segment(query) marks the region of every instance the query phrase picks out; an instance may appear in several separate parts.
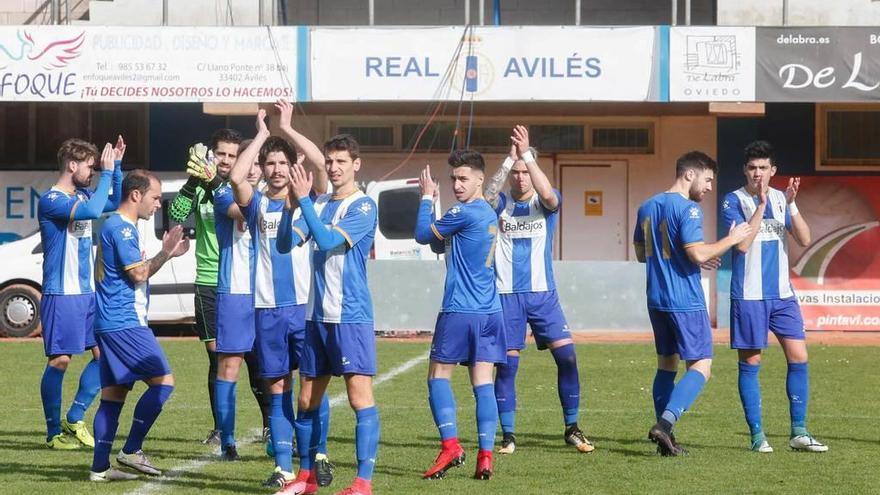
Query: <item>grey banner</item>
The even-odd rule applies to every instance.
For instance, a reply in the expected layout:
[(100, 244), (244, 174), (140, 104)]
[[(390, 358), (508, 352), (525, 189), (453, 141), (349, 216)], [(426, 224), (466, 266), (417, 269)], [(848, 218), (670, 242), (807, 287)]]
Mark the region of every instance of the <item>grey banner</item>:
[(794, 27), (790, 28), (758, 28), (756, 33), (757, 81), (756, 96), (758, 101), (840, 102), (880, 100), (880, 28), (848, 27)]

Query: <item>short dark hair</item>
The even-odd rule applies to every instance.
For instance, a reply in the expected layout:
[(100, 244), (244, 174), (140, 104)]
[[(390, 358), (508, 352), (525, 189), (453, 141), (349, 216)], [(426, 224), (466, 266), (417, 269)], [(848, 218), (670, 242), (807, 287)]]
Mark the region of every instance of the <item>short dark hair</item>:
[(479, 171), (485, 171), (485, 163), (481, 154), (476, 151), (468, 149), (461, 150), (456, 150), (449, 154), (448, 164), (454, 168), (464, 166), (466, 166)]
[(151, 181), (154, 180), (159, 181), (158, 177), (150, 171), (143, 169), (135, 169), (130, 171), (125, 175), (122, 186), (122, 199), (126, 201), (129, 197), (131, 192), (135, 190), (139, 191), (143, 195), (150, 189)]
[(769, 159), (771, 166), (776, 166), (774, 149), (771, 144), (766, 141), (759, 140), (757, 141), (753, 141), (744, 148), (744, 164), (748, 164), (751, 160), (758, 159)]
[(242, 134), (237, 130), (226, 128), (219, 129), (212, 134), (210, 141), (210, 147), (211, 151), (216, 152), (217, 148), (219, 142), (226, 142), (235, 144), (239, 144), (242, 142), (243, 138)]
[(327, 155), (333, 151), (348, 151), (349, 154), (352, 160), (359, 158), (359, 144), (355, 138), (355, 137), (350, 134), (339, 134), (332, 137), (324, 143), (323, 150), (324, 154)]
[(687, 170), (694, 170), (701, 171), (710, 170), (717, 174), (717, 163), (705, 153), (700, 151), (694, 150), (685, 153), (679, 157), (676, 163), (676, 178), (683, 177)]
[(69, 138), (62, 143), (57, 153), (57, 158), (59, 166), (59, 170), (63, 171), (69, 161), (74, 161), (79, 162), (88, 160), (91, 157), (98, 161), (98, 151), (96, 146), (89, 142), (76, 138)]
[(280, 152), (284, 153), (290, 165), (296, 163), (296, 151), (290, 143), (281, 137), (274, 136), (270, 136), (261, 147), (259, 152), (258, 161), (261, 166), (265, 164), (268, 154), (274, 152)]

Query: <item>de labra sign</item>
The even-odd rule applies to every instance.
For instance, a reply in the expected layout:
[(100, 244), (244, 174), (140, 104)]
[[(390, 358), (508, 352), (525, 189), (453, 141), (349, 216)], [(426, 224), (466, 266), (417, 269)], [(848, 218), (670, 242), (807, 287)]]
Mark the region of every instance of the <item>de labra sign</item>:
[(757, 100), (762, 101), (802, 101), (807, 102), (844, 101), (877, 101), (880, 97), (880, 30), (873, 28), (851, 27), (757, 28)]

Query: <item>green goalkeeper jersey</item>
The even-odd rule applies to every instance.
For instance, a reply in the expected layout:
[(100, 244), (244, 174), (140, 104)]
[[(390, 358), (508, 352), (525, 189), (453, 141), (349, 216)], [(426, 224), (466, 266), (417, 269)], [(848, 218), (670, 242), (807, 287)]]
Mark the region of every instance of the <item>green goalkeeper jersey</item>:
[(199, 285), (218, 286), (218, 276), (219, 251), (215, 228), (213, 197), (201, 182), (191, 179), (181, 188), (169, 207), (169, 218), (178, 223), (183, 223), (191, 214), (195, 214), (196, 250), (196, 276), (195, 283)]

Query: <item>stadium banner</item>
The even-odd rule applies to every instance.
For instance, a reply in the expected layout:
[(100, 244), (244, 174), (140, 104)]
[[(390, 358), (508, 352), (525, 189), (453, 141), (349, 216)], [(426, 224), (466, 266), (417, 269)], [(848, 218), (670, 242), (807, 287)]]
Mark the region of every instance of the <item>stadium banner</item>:
[(57, 180), (58, 174), (54, 171), (31, 172), (23, 171), (0, 171), (0, 244), (13, 241), (32, 233), (37, 229), (37, 208), (41, 194), (53, 186)]
[(757, 45), (756, 52), (758, 67), (756, 79), (758, 101), (782, 102), (786, 101), (819, 102), (876, 101), (880, 96), (880, 32), (876, 28), (856, 27), (822, 27), (780, 28), (758, 27), (757, 32)]
[(669, 67), (670, 101), (753, 101), (755, 97), (755, 27), (718, 27), (714, 26), (688, 27), (676, 27), (670, 28)]
[[(880, 331), (880, 252), (876, 249), (880, 242), (880, 197), (876, 193), (880, 188), (880, 176), (823, 176), (819, 177), (802, 177), (796, 202), (811, 230), (812, 244), (802, 248), (789, 236), (789, 247), (792, 284), (801, 306), (806, 328), (810, 330)], [(783, 190), (787, 187), (788, 177), (776, 176), (771, 183), (773, 187)]]
[(310, 39), (311, 101), (466, 100), (489, 101), (646, 101), (658, 98), (660, 82), (656, 50), (659, 45), (656, 27), (601, 28), (555, 26), (551, 27), (471, 27), (389, 28), (313, 28)]
[(0, 101), (177, 102), (269, 102), (281, 97), (296, 99), (297, 27), (182, 27), (2, 26), (0, 30)]

